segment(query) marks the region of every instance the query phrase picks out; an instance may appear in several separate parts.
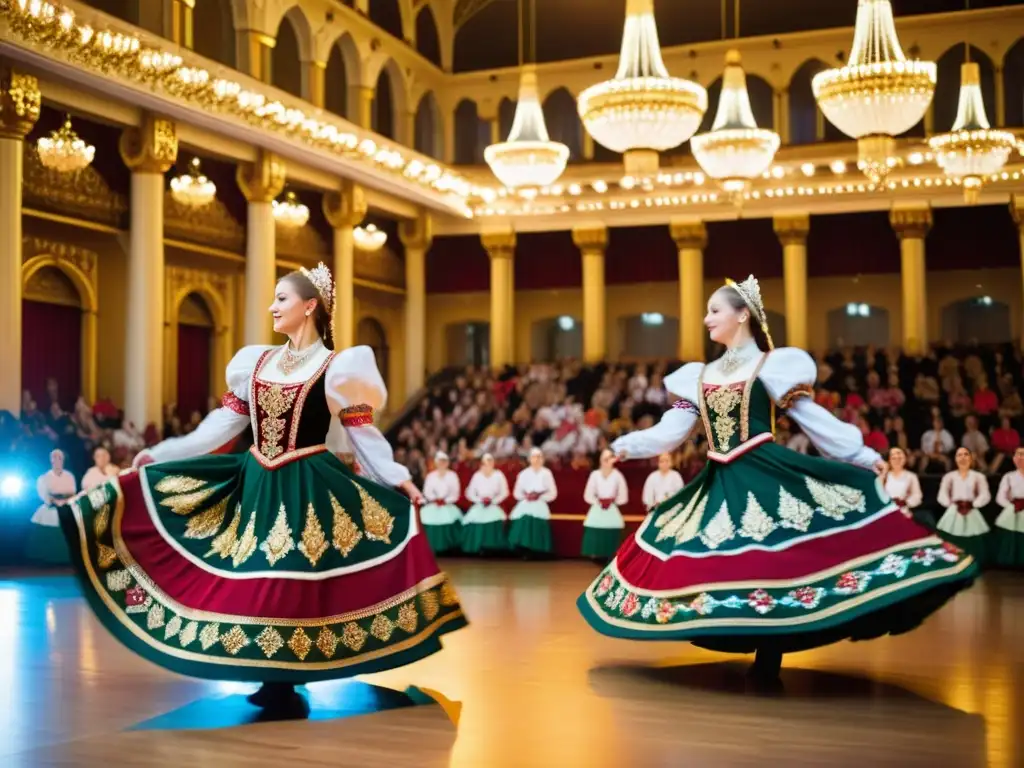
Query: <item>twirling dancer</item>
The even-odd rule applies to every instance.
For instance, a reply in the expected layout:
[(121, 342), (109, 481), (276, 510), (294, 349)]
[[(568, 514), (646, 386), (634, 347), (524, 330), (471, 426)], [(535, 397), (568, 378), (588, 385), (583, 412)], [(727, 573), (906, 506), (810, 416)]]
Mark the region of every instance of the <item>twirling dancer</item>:
[[(740, 284), (729, 282), (710, 297), (705, 323), (713, 340), (727, 347), (723, 356), (709, 364), (689, 363), (666, 379), (666, 388), (680, 398), (655, 427), (621, 437), (612, 446), (620, 459), (651, 457), (678, 446), (701, 418), (710, 444), (707, 465), (683, 491), (656, 507), (577, 602), (592, 627), (607, 635), (637, 639), (686, 640), (710, 650), (757, 654), (751, 675), (763, 681), (776, 682), (784, 654), (847, 639), (861, 640), (910, 631), (977, 576), (977, 566), (971, 556), (933, 535), (905, 515), (888, 498), (877, 475), (886, 468), (878, 454), (863, 445), (859, 429), (836, 419), (812, 400), (816, 366), (807, 353), (793, 347), (773, 350), (758, 284), (752, 276)], [(784, 409), (828, 459), (809, 457), (775, 444), (772, 434), (775, 408)]]
[[(323, 265), (289, 274), (278, 283), (271, 308), (274, 330), (289, 337), (284, 347), (252, 346), (241, 349), (227, 367), (228, 388), (221, 405), (189, 436), (165, 441), (137, 458), (137, 468), (80, 495), (60, 510), (62, 526), (86, 596), (101, 622), (134, 652), (173, 671), (201, 678), (263, 682), (263, 687), (249, 699), (259, 706), (298, 714), (309, 710), (293, 686), (399, 667), (441, 650), (440, 636), (466, 625), (454, 588), (438, 568), (407, 497), (392, 489), (401, 488), (416, 502), (422, 500), (406, 469), (394, 462), (389, 444), (373, 425), (374, 413), (386, 403), (386, 388), (368, 346), (334, 352), (330, 324), (335, 293), (330, 271)], [(247, 453), (208, 455), (250, 428), (255, 443)]]

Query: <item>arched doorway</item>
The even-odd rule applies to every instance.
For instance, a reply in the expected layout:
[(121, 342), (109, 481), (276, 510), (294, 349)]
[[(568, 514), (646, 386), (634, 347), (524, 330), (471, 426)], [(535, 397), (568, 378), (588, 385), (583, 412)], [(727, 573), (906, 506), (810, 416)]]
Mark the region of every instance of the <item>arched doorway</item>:
[(418, 52), (438, 67), (442, 67), (440, 40), (433, 12), (429, 5), (424, 4), (416, 17), (416, 47)]
[(440, 131), (438, 130), (440, 122), (438, 105), (432, 92), (427, 92), (420, 100), (415, 116), (415, 125), (414, 148), (419, 152), (431, 157), (438, 158), (440, 154), (439, 145)]
[(536, 321), (532, 326), (531, 353), (534, 362), (548, 362), (566, 359), (580, 359), (583, 353), (583, 333), (581, 320), (568, 315)]
[(479, 164), (483, 163), (483, 150), (490, 142), (490, 129), (487, 122), (479, 118), (476, 102), (464, 98), (457, 106), (454, 114), (455, 126), (455, 163), (465, 165)]
[(828, 344), (830, 348), (857, 347), (875, 346), (880, 347), (888, 346), (890, 342), (890, 324), (889, 311), (885, 308), (874, 306), (861, 302), (851, 302), (844, 306), (830, 310), (827, 315), (828, 329)]
[(291, 8), (279, 24), (275, 45), (271, 53), (271, 80), (273, 85), (301, 99), (303, 77), (302, 68), (303, 48), (310, 38), (309, 23), (298, 6)]
[(370, 346), (376, 358), (378, 368), (384, 381), (389, 381), (389, 347), (387, 343), (386, 331), (382, 323), (373, 317), (365, 317), (358, 322), (356, 337), (356, 344)]
[(83, 387), (83, 309), (87, 308), (82, 295), (72, 278), (55, 264), (45, 264), (29, 271), (25, 278), (22, 312), (22, 388), (30, 393), (41, 411), (47, 411), (56, 393), (58, 403), (66, 410), (71, 409), (80, 393), (88, 396)]
[(398, 139), (399, 121), (404, 112), (399, 108), (399, 96), (402, 86), (400, 73), (393, 61), (389, 61), (379, 73), (376, 85), (372, 113), (372, 130), (381, 135), (393, 139)]
[(679, 319), (655, 312), (621, 318), (618, 322), (623, 329), (624, 337), (623, 353), (626, 357), (637, 359), (673, 359), (677, 356), (679, 333)]
[(232, 11), (229, 0), (201, 0), (193, 7), (193, 50), (201, 55), (230, 67), (236, 67), (236, 53), (235, 32)]
[(359, 57), (353, 38), (346, 33), (332, 45), (325, 73), (325, 108), (330, 112), (341, 117), (356, 118), (358, 110), (353, 111), (350, 106), (350, 94), (349, 83), (359, 83)]
[(470, 322), (451, 324), (446, 327), (447, 365), (461, 367), (489, 367), (489, 337), (490, 333), (489, 322), (483, 321), (470, 321)]
[[(576, 98), (564, 87), (560, 87), (551, 92), (543, 101), (542, 109), (549, 136), (552, 141), (563, 143), (569, 150), (569, 162), (578, 162), (582, 160), (583, 128), (578, 114)], [(502, 140), (506, 139), (507, 135), (502, 136)]]
[(1009, 306), (988, 296), (982, 296), (956, 302), (948, 305), (942, 309), (942, 326), (943, 338), (959, 343), (995, 344), (1010, 341), (1012, 337), (1012, 327)]
[(178, 314), (176, 387), (176, 408), (179, 418), (187, 422), (194, 413), (205, 414), (211, 394), (212, 364), (215, 323), (213, 313), (204, 298), (199, 293), (189, 293), (179, 305)]

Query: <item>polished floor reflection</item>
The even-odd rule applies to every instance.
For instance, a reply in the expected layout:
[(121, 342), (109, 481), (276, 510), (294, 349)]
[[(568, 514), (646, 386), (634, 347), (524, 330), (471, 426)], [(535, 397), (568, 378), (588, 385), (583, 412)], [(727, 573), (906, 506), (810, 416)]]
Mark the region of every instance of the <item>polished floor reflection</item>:
[[(472, 627), (447, 637), (445, 652), (411, 666), (351, 682), (317, 684), (309, 688), (315, 717), (307, 722), (256, 722), (224, 728), (252, 686), (196, 681), (165, 672), (121, 648), (91, 616), (69, 577), (8, 573), (0, 578), (0, 761), (3, 766), (279, 766), (456, 766), (460, 768), (691, 766), (727, 768), (785, 761), (786, 766), (917, 766), (1018, 768), (1024, 761), (1024, 574), (993, 573), (914, 633), (861, 644), (844, 644), (786, 657), (783, 692), (768, 697), (745, 690), (744, 662), (679, 644), (646, 644), (602, 638), (591, 631), (575, 611), (574, 598), (596, 571), (585, 563), (450, 562), (445, 564), (455, 578)], [(400, 693), (415, 685), (447, 704), (410, 705)]]

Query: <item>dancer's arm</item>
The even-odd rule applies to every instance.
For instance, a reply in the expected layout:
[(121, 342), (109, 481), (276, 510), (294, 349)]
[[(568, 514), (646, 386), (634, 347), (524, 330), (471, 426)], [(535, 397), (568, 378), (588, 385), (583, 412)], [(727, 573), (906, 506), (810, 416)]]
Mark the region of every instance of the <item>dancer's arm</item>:
[(550, 504), (557, 499), (557, 486), (553, 474), (550, 469), (545, 467), (542, 471), (546, 489), (541, 499), (543, 501)]
[(699, 414), (697, 386), (703, 364), (693, 363), (684, 366), (665, 379), (665, 387), (680, 398), (662, 417), (659, 423), (648, 429), (630, 433), (619, 438), (612, 443), (611, 450), (621, 459), (637, 459), (650, 458), (673, 450), (687, 438), (697, 421)]
[(655, 489), (655, 482), (659, 472), (655, 471), (648, 475), (643, 487), (642, 494), (642, 502), (646, 511), (654, 508), (657, 504)]
[(387, 404), (387, 390), (370, 346), (356, 346), (340, 352), (331, 363), (326, 374), (326, 394), (329, 408), (333, 417), (339, 419), (357, 461), (366, 475), (375, 482), (394, 487), (400, 487), (412, 494), (411, 474), (406, 467), (394, 461), (392, 448), (378, 428), (373, 423), (374, 416)]
[(615, 501), (616, 506), (621, 507), (628, 503), (629, 496), (628, 485), (624, 476), (618, 469), (613, 471), (617, 477), (617, 482), (618, 486)]
[(973, 501), (973, 506), (977, 509), (982, 509), (990, 503), (992, 499), (989, 484), (987, 478), (982, 474), (978, 472), (974, 472), (977, 492)]
[(761, 371), (760, 379), (778, 407), (797, 423), (822, 455), (867, 469), (873, 469), (883, 461), (875, 450), (865, 446), (859, 429), (838, 419), (813, 401), (813, 387), (817, 372), (814, 362), (805, 351), (794, 348), (779, 348), (770, 353)]
[(250, 426), (249, 401), (250, 379), (260, 357), (271, 347), (255, 345), (245, 347), (237, 352), (226, 368), (227, 392), (223, 395), (221, 407), (209, 413), (194, 431), (181, 437), (171, 438), (143, 451), (136, 457), (135, 464), (137, 466), (149, 459), (155, 462), (176, 461), (212, 453), (238, 436)]
[(937, 500), (941, 507), (948, 508), (952, 503), (952, 483), (955, 472), (951, 472), (946, 474), (941, 481), (939, 490), (937, 496)]
[(909, 473), (908, 492), (906, 502), (906, 506), (911, 509), (919, 507), (923, 501), (923, 495), (917, 475), (913, 473)]
[(520, 471), (516, 478), (513, 490), (513, 496), (517, 502), (526, 500), (527, 492), (525, 488), (525, 478), (524, 471)]
[(1001, 507), (1006, 507), (1012, 505), (1011, 494), (1011, 476), (1013, 472), (1003, 475), (998, 488), (996, 498), (996, 503)]

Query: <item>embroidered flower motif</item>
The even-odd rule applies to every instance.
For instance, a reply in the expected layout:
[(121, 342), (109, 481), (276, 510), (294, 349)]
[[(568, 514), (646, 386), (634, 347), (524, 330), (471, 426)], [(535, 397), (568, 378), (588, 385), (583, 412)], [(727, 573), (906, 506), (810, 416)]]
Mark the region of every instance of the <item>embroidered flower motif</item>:
[(126, 591), (125, 602), (126, 606), (136, 606), (144, 604), (147, 594), (141, 586), (138, 585)]
[(626, 590), (621, 586), (616, 589), (614, 593), (610, 594), (604, 604), (610, 609), (613, 610), (617, 609), (624, 598), (626, 594)]
[(961, 558), (964, 553), (962, 549), (949, 542), (943, 542), (941, 558), (946, 562), (956, 562)]
[(688, 605), (689, 609), (702, 616), (712, 613), (714, 606), (714, 600), (708, 593), (701, 593)]
[(827, 590), (822, 588), (808, 587), (802, 587), (792, 591), (788, 595), (791, 601), (808, 610), (818, 607), (823, 597), (827, 594)]
[(658, 605), (658, 598), (651, 597), (645, 603), (641, 612), (641, 617), (644, 619), (650, 619), (656, 612)]
[(894, 575), (898, 578), (902, 578), (905, 574), (909, 566), (909, 560), (901, 555), (893, 554), (889, 554), (883, 561), (877, 569), (878, 574)]
[(676, 609), (670, 600), (660, 600), (657, 605), (655, 615), (656, 621), (661, 624), (668, 623), (674, 616)]
[(748, 605), (758, 613), (762, 615), (769, 613), (776, 606), (777, 602), (772, 596), (762, 589), (757, 589), (748, 596)]
[(613, 576), (609, 573), (602, 578), (595, 590), (595, 594), (600, 597), (607, 593), (611, 588), (614, 582)]
[(934, 550), (924, 549), (919, 549), (911, 556), (911, 560), (916, 564), (925, 566), (929, 566), (934, 563), (935, 558), (934, 555)]
[(855, 571), (842, 574), (837, 582), (833, 591), (837, 594), (842, 595), (847, 595), (858, 594), (864, 591), (871, 578), (870, 574), (862, 571)]
[(620, 610), (621, 614), (626, 617), (631, 617), (637, 613), (640, 609), (640, 602), (638, 597), (633, 593), (629, 593), (623, 601)]

